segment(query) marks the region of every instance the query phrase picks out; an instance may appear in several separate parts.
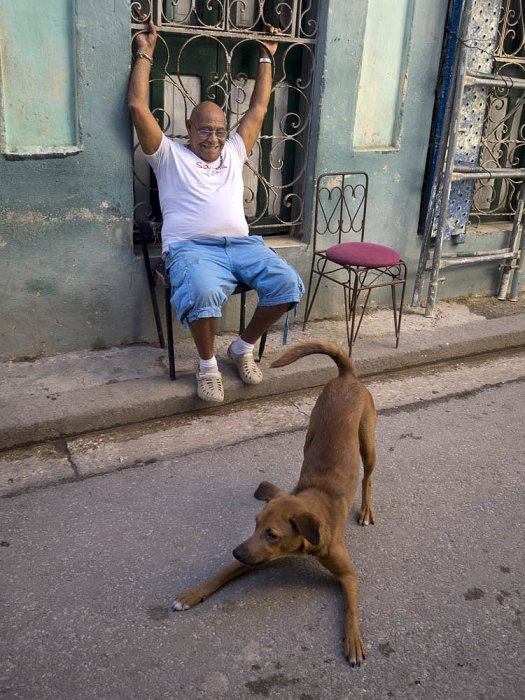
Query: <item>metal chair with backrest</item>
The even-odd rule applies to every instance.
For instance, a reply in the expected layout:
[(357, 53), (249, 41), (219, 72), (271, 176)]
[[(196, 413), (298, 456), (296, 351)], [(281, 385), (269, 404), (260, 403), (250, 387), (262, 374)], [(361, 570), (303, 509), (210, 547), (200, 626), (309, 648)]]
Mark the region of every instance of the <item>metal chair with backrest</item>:
[[(137, 224), (140, 239), (150, 295), (159, 341), (159, 345), (164, 349), (167, 344), (169, 367), (169, 374), (171, 381), (176, 379), (174, 339), (171, 300), (172, 292), (169, 274), (165, 271), (162, 256), (150, 256), (149, 245), (157, 239), (156, 229), (160, 230), (160, 222), (145, 221)], [(232, 294), (240, 294), (240, 310), (239, 335), (245, 329), (246, 310), (246, 293), (252, 291), (249, 286), (239, 283)], [(156, 287), (159, 282), (164, 287), (164, 299), (166, 330), (166, 342), (157, 300)], [(263, 355), (266, 343), (267, 333), (265, 332), (259, 341), (258, 360), (260, 361)]]
[[(306, 326), (322, 280), (335, 283), (343, 287), (348, 345), (350, 356), (364, 316), (372, 290), (380, 288), (390, 287), (394, 319), (394, 326), (397, 348), (399, 344), (401, 321), (407, 273), (406, 265), (397, 251), (384, 245), (365, 241), (365, 226), (368, 192), (368, 175), (364, 172), (323, 173), (317, 180), (313, 239), (313, 252), (306, 303), (303, 330)], [(358, 316), (358, 307), (361, 298), (362, 307)], [(398, 301), (398, 287), (401, 293)], [(356, 238), (359, 240), (342, 240)]]

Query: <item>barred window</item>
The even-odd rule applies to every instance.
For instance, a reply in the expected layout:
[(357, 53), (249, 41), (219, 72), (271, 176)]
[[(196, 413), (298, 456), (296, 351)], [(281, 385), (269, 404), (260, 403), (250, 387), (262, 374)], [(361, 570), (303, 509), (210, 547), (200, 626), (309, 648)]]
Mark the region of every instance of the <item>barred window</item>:
[[(488, 171), (503, 168), (525, 168), (525, 10), (522, 0), (503, 0), (495, 49), (491, 59), (492, 63), (491, 74), (502, 79), (499, 85), (487, 91), (486, 109), (482, 127), (480, 165)], [(521, 181), (508, 177), (502, 178), (476, 181), (471, 212), (471, 222), (476, 223), (494, 221), (511, 220), (514, 214)]]
[[(136, 30), (145, 27), (139, 20), (144, 14), (155, 22), (159, 35), (151, 77), (150, 97), (152, 110), (166, 136), (183, 141), (187, 138), (185, 123), (194, 105), (203, 100), (212, 100), (226, 112), (228, 128), (234, 131), (248, 106), (258, 65), (258, 53), (253, 44), (268, 37), (264, 30), (266, 22), (279, 28), (278, 49), (275, 55), (273, 88), (267, 115), (259, 138), (245, 166), (244, 179), (245, 187), (244, 200), (245, 212), (251, 231), (260, 235), (297, 233), (303, 220), (305, 178), (311, 117), (311, 92), (313, 79), (315, 46), (318, 33), (317, 0), (242, 0), (142, 0), (132, 3), (132, 29)], [(134, 167), (135, 221), (160, 217), (154, 177), (139, 150), (136, 146)]]

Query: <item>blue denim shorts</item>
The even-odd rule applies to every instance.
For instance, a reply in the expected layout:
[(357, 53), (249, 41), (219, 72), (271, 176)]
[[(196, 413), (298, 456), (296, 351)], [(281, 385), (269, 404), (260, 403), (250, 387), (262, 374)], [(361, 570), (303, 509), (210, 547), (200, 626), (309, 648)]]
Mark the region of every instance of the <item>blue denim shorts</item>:
[(187, 324), (201, 318), (222, 316), (221, 309), (240, 281), (257, 291), (260, 306), (273, 306), (287, 303), (296, 306), (304, 292), (304, 285), (297, 272), (271, 249), (267, 247), (260, 236), (242, 236), (238, 237), (212, 237), (180, 241), (170, 244), (165, 260), (165, 268), (169, 273), (173, 290), (171, 302), (179, 320), (187, 330)]

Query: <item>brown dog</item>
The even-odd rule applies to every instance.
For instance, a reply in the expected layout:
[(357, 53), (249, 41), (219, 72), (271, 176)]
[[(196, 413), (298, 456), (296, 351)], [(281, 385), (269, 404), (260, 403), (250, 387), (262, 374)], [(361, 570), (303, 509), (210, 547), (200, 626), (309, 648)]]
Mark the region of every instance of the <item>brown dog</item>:
[(314, 340), (292, 347), (273, 363), (271, 367), (283, 367), (304, 356), (317, 353), (329, 355), (337, 365), (340, 374), (324, 387), (312, 411), (304, 448), (304, 459), (298, 483), (290, 495), (268, 482), (262, 482), (253, 496), (268, 503), (256, 518), (256, 529), (248, 539), (233, 550), (235, 561), (204, 583), (180, 594), (173, 604), (173, 610), (186, 610), (205, 599), (223, 585), (260, 564), (289, 555), (309, 554), (314, 556), (341, 581), (345, 603), (344, 646), (345, 655), (352, 666), (359, 665), (365, 659), (364, 648), (359, 629), (357, 577), (344, 541), (345, 522), (351, 509), (359, 479), (360, 455), (363, 461), (362, 501), (358, 519), (363, 526), (374, 522), (371, 501), (371, 475), (375, 465), (375, 436), (376, 412), (371, 394), (357, 379), (352, 361), (336, 344)]

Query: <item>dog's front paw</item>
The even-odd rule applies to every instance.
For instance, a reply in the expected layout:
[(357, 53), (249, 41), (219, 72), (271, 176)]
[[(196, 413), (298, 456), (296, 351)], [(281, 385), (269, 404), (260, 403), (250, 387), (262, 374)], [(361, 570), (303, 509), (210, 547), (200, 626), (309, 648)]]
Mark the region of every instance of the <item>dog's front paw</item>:
[(204, 594), (199, 588), (194, 588), (180, 593), (172, 605), (172, 611), (185, 611), (196, 605), (204, 600), (206, 596)]
[(346, 658), (352, 667), (359, 667), (365, 659), (365, 649), (364, 644), (358, 632), (356, 633), (351, 633), (347, 635), (344, 641), (344, 650)]
[(371, 505), (362, 505), (358, 517), (358, 521), (361, 526), (366, 526), (370, 524), (374, 524), (374, 516), (373, 511)]

